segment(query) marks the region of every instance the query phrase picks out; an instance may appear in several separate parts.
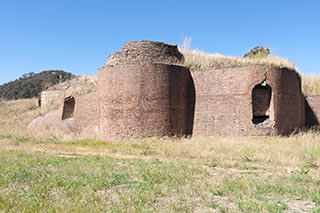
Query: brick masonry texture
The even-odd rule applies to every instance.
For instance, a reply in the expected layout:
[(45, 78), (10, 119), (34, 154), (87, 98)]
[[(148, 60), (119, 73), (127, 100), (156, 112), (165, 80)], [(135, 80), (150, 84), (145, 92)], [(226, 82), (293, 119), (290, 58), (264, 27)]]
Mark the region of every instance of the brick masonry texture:
[(113, 66), (129, 64), (138, 64), (153, 63), (176, 64), (184, 64), (184, 57), (179, 51), (176, 45), (169, 45), (161, 42), (143, 41), (133, 41), (135, 42), (130, 42), (124, 46), (122, 50), (113, 54), (109, 56), (107, 65), (112, 67)]
[(63, 90), (56, 90), (54, 91), (42, 91), (40, 95), (39, 104), (40, 106), (45, 107), (49, 105), (53, 102), (59, 100), (61, 100), (65, 95), (65, 91)]
[[(217, 70), (205, 70), (192, 73), (195, 85), (196, 101), (193, 136), (220, 136), (251, 135), (278, 134), (288, 134), (296, 129), (304, 126), (304, 99), (301, 92), (300, 77), (295, 71), (284, 68), (273, 67), (266, 68), (258, 66), (249, 67), (233, 68)], [(269, 110), (271, 126), (263, 127), (253, 124), (252, 120), (253, 116), (252, 101), (252, 91), (255, 86), (261, 84), (265, 80), (272, 90), (271, 101)]]
[(97, 134), (98, 132), (99, 118), (98, 99), (97, 90), (92, 92), (84, 95), (76, 96), (75, 97), (76, 102), (74, 112), (74, 119), (76, 123), (77, 127), (81, 132), (82, 133), (86, 135), (90, 135)]
[(188, 90), (192, 83), (192, 79), (189, 71), (185, 67), (162, 64), (149, 64), (138, 65), (140, 64), (114, 67), (104, 67), (99, 70), (99, 88), (100, 134), (103, 139), (109, 139), (127, 137), (162, 136), (185, 135), (190, 134), (188, 127)]
[[(296, 71), (281, 67), (248, 66), (222, 69), (202, 70), (190, 72), (188, 68), (182, 66), (184, 58), (175, 45), (168, 45), (161, 42), (142, 41), (138, 42), (131, 42), (124, 46), (122, 50), (109, 56), (107, 65), (99, 69), (97, 87), (86, 94), (74, 94), (64, 93), (75, 97), (75, 105), (73, 118), (61, 120), (64, 104), (62, 103), (65, 97), (61, 97), (60, 108), (32, 122), (29, 126), (36, 128), (45, 127), (66, 129), (73, 132), (97, 135), (104, 140), (147, 137), (152, 136), (235, 136), (266, 135), (288, 135), (300, 128), (318, 126), (320, 117), (320, 96), (304, 97), (301, 91), (301, 80), (299, 75)], [(46, 102), (55, 97), (55, 95), (43, 92), (41, 96)]]

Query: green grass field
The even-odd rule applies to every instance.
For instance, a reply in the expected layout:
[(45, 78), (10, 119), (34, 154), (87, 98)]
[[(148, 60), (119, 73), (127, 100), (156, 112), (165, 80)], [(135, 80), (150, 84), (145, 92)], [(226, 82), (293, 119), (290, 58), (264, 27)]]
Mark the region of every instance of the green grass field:
[(0, 135), (0, 212), (304, 212), (320, 212), (320, 137), (315, 133), (306, 133), (290, 137), (205, 138), (191, 139), (160, 139), (154, 138), (128, 142), (72, 141), (65, 142), (57, 140), (38, 140), (30, 138), (5, 135)]
[[(52, 108), (38, 109), (36, 99), (0, 102), (0, 212), (197, 212), (320, 212), (320, 132), (308, 132), (288, 137), (254, 137), (171, 139), (150, 138), (143, 140), (120, 142), (104, 142), (88, 139), (63, 140), (64, 137), (53, 137), (49, 134), (41, 139), (34, 138), (33, 132), (25, 128), (34, 118), (47, 112)], [(310, 77), (304, 79), (304, 92), (310, 94), (319, 94), (319, 79)]]

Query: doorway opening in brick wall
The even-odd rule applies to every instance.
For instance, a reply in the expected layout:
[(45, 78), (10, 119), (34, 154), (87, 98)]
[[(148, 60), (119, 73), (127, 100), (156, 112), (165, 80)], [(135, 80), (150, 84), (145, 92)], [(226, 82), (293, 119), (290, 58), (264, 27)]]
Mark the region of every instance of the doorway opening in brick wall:
[(256, 85), (253, 89), (252, 92), (252, 114), (253, 112), (252, 122), (255, 124), (261, 124), (269, 120), (270, 116), (270, 104), (272, 95), (272, 91), (271, 87), (264, 82), (264, 83)]
[(75, 98), (71, 96), (68, 96), (70, 97), (65, 98), (63, 107), (62, 120), (73, 118), (74, 114), (75, 104)]

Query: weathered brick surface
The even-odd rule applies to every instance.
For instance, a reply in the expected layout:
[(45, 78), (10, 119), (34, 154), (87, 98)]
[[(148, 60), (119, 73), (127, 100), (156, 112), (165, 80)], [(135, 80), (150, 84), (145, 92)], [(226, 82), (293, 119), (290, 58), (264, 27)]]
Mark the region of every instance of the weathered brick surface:
[(304, 127), (305, 123), (305, 100), (301, 90), (301, 80), (299, 75), (295, 72), (286, 68), (273, 68), (271, 73), (275, 73), (273, 75), (277, 76), (277, 81), (275, 78), (275, 85), (276, 89), (275, 94), (273, 98), (275, 103), (275, 119), (277, 134), (289, 134), (293, 131), (300, 127)]
[(189, 134), (188, 122), (188, 99), (189, 95), (188, 90), (192, 85), (192, 81), (190, 73), (186, 68), (179, 66), (160, 64), (153, 64), (149, 64), (108, 67), (104, 67), (99, 70), (99, 81), (98, 85), (99, 97), (100, 125), (100, 134), (103, 139), (109, 139), (127, 137), (160, 136), (185, 135)]
[(40, 104), (38, 104), (42, 107), (45, 107), (49, 105), (53, 102), (59, 100), (63, 99), (65, 95), (65, 91), (63, 90), (57, 90), (53, 91), (42, 91), (40, 94)]
[(98, 100), (98, 96), (96, 91), (84, 95), (76, 96), (75, 97), (75, 102), (76, 100), (74, 115), (74, 119), (77, 125), (77, 127), (82, 133), (87, 134), (97, 134), (98, 132), (99, 118)]
[(122, 66), (126, 64), (139, 64), (154, 63), (177, 64), (184, 64), (184, 57), (179, 51), (176, 45), (169, 45), (161, 42), (145, 41), (133, 41), (135, 42), (130, 42), (124, 46), (122, 50), (113, 54), (109, 56), (107, 66), (115, 66), (120, 65)]
[[(195, 85), (196, 99), (195, 115), (193, 135), (198, 136), (213, 136), (220, 135), (224, 136), (239, 135), (289, 134), (296, 128), (304, 127), (304, 100), (301, 93), (300, 76), (294, 71), (276, 67), (272, 68), (252, 67), (230, 68), (229, 69), (197, 71), (192, 73)], [(252, 91), (255, 86), (262, 83), (266, 79), (267, 84), (272, 88), (272, 96), (269, 111), (271, 124), (268, 130), (256, 125), (252, 121), (253, 116), (252, 101)]]

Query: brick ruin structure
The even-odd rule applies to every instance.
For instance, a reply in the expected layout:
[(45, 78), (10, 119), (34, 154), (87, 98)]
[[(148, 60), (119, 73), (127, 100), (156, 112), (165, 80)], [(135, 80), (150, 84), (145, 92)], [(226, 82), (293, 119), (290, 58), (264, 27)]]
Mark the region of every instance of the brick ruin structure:
[(275, 67), (249, 66), (214, 70), (206, 70), (193, 72), (193, 78), (195, 83), (196, 101), (193, 135), (205, 136), (216, 135), (226, 136), (233, 135), (259, 135), (282, 134), (289, 134), (305, 125), (304, 98), (301, 91), (301, 80), (296, 71), (285, 68)]
[(98, 92), (100, 119), (99, 127), (101, 138), (110, 139), (122, 137), (159, 136), (179, 136), (191, 134), (188, 128), (188, 116), (190, 113), (189, 92), (193, 85), (191, 74), (187, 68), (180, 65), (184, 63), (184, 57), (178, 50), (177, 46), (167, 45), (163, 43), (159, 43), (143, 41), (144, 42), (133, 42), (126, 45), (121, 51), (110, 56), (107, 65), (99, 69), (98, 79)]
[(57, 136), (74, 134), (77, 135), (81, 133), (94, 136), (98, 134), (98, 108), (97, 89), (96, 80), (89, 79), (86, 77), (81, 77), (78, 79), (72, 80), (69, 82), (65, 82), (55, 87), (50, 88), (46, 91), (40, 92), (40, 104), (44, 115), (37, 118), (30, 123), (28, 127), (34, 130), (35, 134), (42, 135), (43, 132), (47, 132), (51, 135)]
[(97, 88), (85, 94), (70, 94), (62, 99), (59, 108), (32, 122), (31, 128), (40, 127), (65, 129), (67, 124), (68, 130), (80, 133), (84, 132), (97, 135), (101, 140), (109, 140), (155, 136), (159, 137), (168, 136), (239, 136), (262, 135), (288, 135), (299, 129), (319, 125), (320, 111), (320, 96), (304, 97), (301, 91), (301, 78), (297, 72), (286, 67), (268, 66), (251, 66), (217, 69), (206, 69), (191, 71), (184, 65), (184, 57), (179, 51), (176, 45), (169, 45), (161, 42), (143, 41), (129, 42), (122, 50), (109, 56), (107, 65), (99, 69), (98, 76)]

